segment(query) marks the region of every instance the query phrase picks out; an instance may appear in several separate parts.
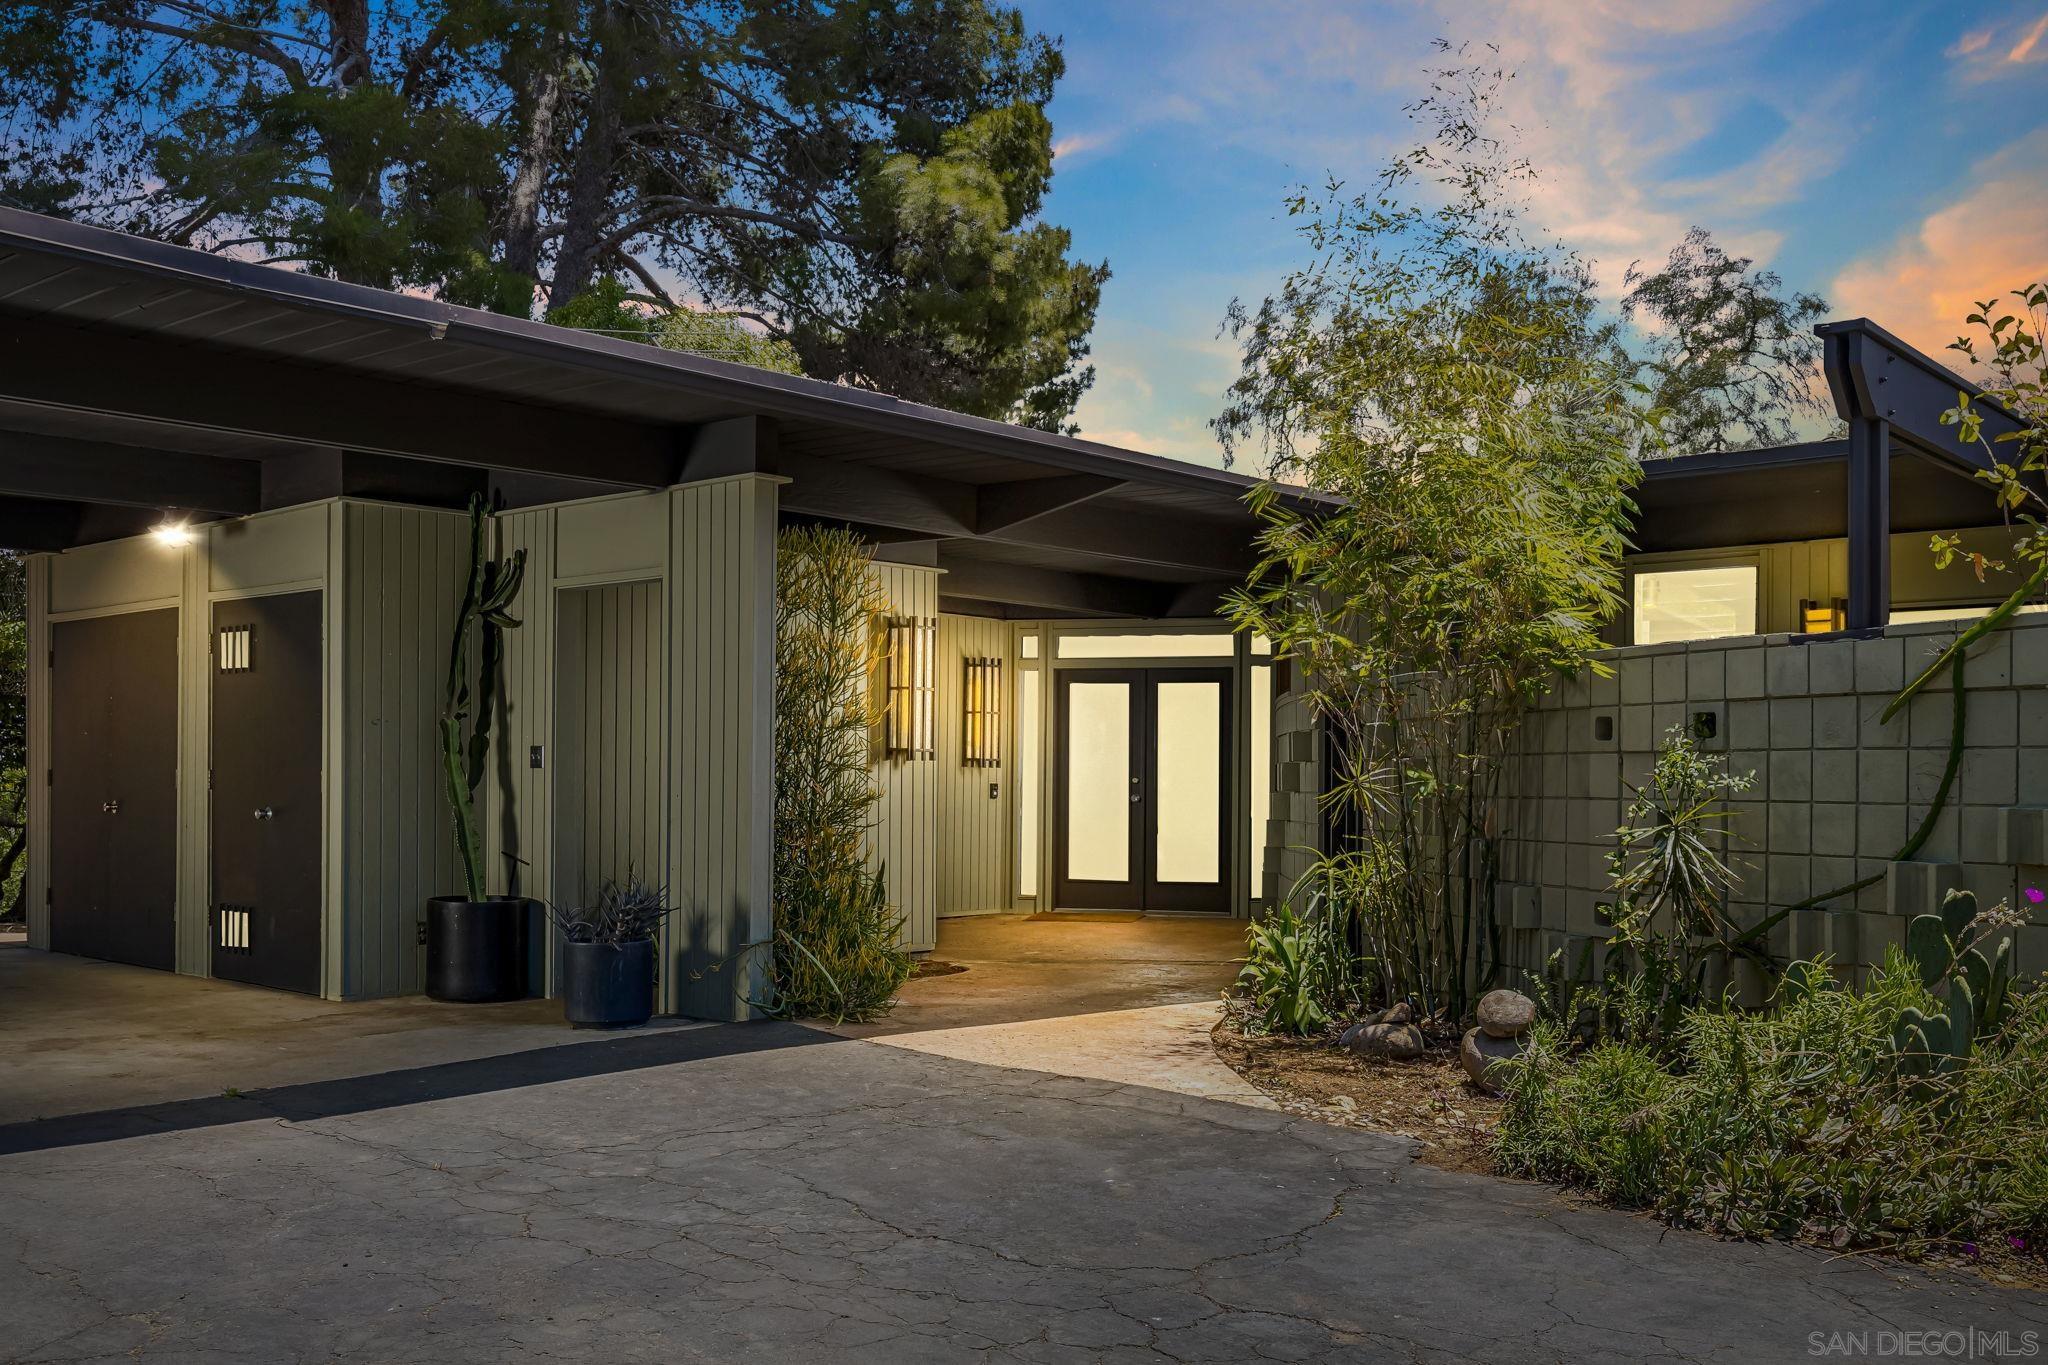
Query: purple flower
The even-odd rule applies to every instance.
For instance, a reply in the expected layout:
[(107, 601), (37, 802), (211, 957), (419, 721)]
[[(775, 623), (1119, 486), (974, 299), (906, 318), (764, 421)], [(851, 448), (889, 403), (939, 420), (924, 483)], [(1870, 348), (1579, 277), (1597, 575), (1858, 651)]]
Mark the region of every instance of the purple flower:
[(2007, 1239), (2010, 1248), (2016, 1251), (2024, 1251), (2027, 1245), (2024, 1238), (2017, 1236), (2008, 1236)]
[(1979, 1249), (1976, 1243), (1972, 1242), (1967, 1242), (1963, 1244), (1962, 1249), (1965, 1254), (1973, 1258), (1979, 1256)]
[(2034, 887), (2029, 887), (2024, 889), (2024, 895), (2030, 903), (2038, 905), (2048, 900), (2048, 893), (2044, 893), (2042, 889)]

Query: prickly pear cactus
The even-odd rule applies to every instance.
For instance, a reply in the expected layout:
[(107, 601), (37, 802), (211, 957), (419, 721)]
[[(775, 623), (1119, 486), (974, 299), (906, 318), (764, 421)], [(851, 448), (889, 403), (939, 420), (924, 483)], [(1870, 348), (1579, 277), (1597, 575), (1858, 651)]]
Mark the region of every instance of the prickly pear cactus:
[(1894, 1043), (1904, 1065), (1917, 1073), (1939, 1070), (1969, 1056), (1977, 1039), (1994, 1033), (2003, 1023), (2008, 1009), (2012, 954), (2010, 940), (2001, 941), (1988, 958), (1979, 941), (1977, 900), (1972, 892), (1950, 891), (1938, 915), (1917, 915), (1908, 926), (1906, 952), (1930, 990), (1945, 984), (1946, 1013), (1930, 1016), (1908, 1007), (1894, 1027)]

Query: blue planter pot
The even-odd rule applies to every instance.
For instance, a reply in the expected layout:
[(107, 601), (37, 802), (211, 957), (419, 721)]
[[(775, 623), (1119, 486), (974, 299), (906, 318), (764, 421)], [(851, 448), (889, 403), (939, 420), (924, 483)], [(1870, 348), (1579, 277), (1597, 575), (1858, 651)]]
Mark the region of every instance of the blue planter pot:
[(644, 1024), (654, 1013), (655, 944), (650, 940), (639, 940), (615, 945), (571, 942), (563, 943), (560, 984), (565, 1016), (570, 1025), (581, 1028), (623, 1028)]

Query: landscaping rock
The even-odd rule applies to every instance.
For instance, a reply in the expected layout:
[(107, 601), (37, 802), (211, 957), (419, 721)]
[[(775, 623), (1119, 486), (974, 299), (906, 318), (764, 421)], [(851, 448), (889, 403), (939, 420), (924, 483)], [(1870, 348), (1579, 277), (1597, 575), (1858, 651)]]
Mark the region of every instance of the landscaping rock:
[(1506, 989), (1495, 989), (1481, 998), (1476, 1011), (1479, 1027), (1492, 1038), (1507, 1039), (1519, 1037), (1535, 1020), (1537, 1009), (1535, 1002), (1521, 993)]
[(1461, 1048), (1461, 1061), (1476, 1085), (1491, 1092), (1497, 1092), (1497, 1085), (1489, 1078), (1489, 1074), (1498, 1062), (1521, 1055), (1524, 1045), (1518, 1038), (1503, 1038), (1490, 1035), (1483, 1028), (1475, 1027), (1465, 1033)]
[(1389, 1024), (1406, 1024), (1414, 1022), (1414, 1010), (1406, 1000), (1396, 1003), (1380, 1014), (1378, 1022)]
[(1363, 1056), (1396, 1060), (1408, 1060), (1421, 1056), (1427, 1045), (1421, 1031), (1411, 1023), (1372, 1023), (1357, 1026), (1347, 1035), (1346, 1046)]

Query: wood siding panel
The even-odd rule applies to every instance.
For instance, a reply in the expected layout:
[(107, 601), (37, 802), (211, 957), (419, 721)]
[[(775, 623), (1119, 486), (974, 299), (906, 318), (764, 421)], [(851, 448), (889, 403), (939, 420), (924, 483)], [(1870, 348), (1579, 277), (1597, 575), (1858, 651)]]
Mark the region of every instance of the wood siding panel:
[(671, 489), (671, 539), (669, 589), (670, 767), (670, 889), (679, 910), (663, 945), (661, 976), (663, 1009), (702, 1017), (744, 1020), (763, 991), (762, 969), (772, 926), (774, 587), (777, 485), (771, 477), (748, 475)]
[[(447, 656), (467, 556), (467, 518), (452, 512), (360, 503), (342, 504), (340, 590), (330, 608), (330, 621), (339, 616), (340, 851), (338, 953), (329, 955), (328, 992), (349, 999), (418, 993), (424, 985), (424, 951), (417, 940), (427, 898), (463, 890), (450, 819), (443, 800), (437, 727)], [(486, 863), (486, 884), (495, 890), (503, 884)]]
[(635, 874), (658, 886), (665, 880), (665, 708), (663, 591), (658, 580), (560, 590), (558, 608), (557, 756), (555, 762), (556, 863), (551, 895), (564, 905), (588, 904), (606, 880)]
[[(551, 838), (555, 765), (557, 597), (555, 579), (556, 508), (542, 508), (501, 515), (498, 519), (501, 553), (527, 552), (526, 586), (513, 612), (522, 625), (507, 634), (493, 760), (485, 783), (483, 840), (486, 865), (498, 879), (492, 883), (509, 894), (549, 896), (554, 890), (554, 846)], [(532, 946), (530, 965), (533, 983), (545, 994), (553, 995), (552, 960), (545, 933)], [(536, 745), (541, 749), (543, 767), (534, 768), (529, 757)]]
[[(908, 950), (922, 953), (935, 947), (938, 898), (938, 759), (882, 756), (879, 726), (875, 738), (875, 775), (879, 791), (868, 839), (870, 865), (885, 872), (889, 898), (903, 916), (901, 941)], [(939, 574), (935, 568), (878, 563), (876, 573), (891, 616), (937, 618)], [(946, 653), (936, 655), (939, 675), (934, 681), (943, 690)], [(934, 721), (944, 724), (943, 702), (936, 696), (933, 703), (942, 708)]]
[[(1015, 728), (1015, 664), (1009, 653), (1012, 632), (1007, 621), (942, 614), (938, 627), (935, 791), (936, 917), (1010, 909), (1012, 788), (1016, 779)], [(968, 766), (965, 762), (965, 661), (973, 657), (1002, 659), (1000, 711), (1000, 767)], [(996, 798), (989, 797), (989, 785), (995, 784)]]

